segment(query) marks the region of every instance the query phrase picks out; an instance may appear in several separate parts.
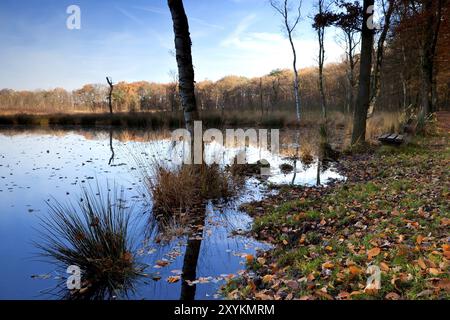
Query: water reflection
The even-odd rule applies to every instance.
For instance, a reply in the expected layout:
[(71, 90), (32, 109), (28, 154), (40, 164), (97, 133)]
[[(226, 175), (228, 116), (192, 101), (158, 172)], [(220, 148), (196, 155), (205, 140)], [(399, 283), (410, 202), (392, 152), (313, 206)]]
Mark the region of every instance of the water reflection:
[(111, 156), (108, 162), (108, 165), (110, 165), (112, 164), (114, 160), (115, 154), (113, 146), (113, 131), (114, 130), (110, 129), (109, 136), (109, 144), (111, 152)]
[[(138, 245), (132, 252), (134, 256), (148, 266), (143, 276), (138, 278), (128, 290), (110, 290), (105, 298), (101, 285), (96, 288), (91, 284), (91, 293), (84, 292), (84, 298), (98, 298), (161, 299), (217, 299), (217, 290), (230, 274), (236, 275), (244, 267), (244, 257), (268, 246), (243, 235), (251, 226), (252, 219), (237, 209), (241, 203), (261, 199), (266, 192), (267, 183), (316, 184), (318, 171), (321, 183), (340, 176), (323, 162), (319, 171), (315, 163), (305, 169), (298, 160), (295, 170), (282, 172), (279, 165), (292, 162), (283, 151), (278, 156), (249, 145), (245, 149), (229, 147), (222, 148), (213, 143), (207, 144), (205, 152), (208, 157), (219, 154), (222, 166), (243, 149), (250, 163), (265, 157), (270, 163), (270, 176), (264, 181), (251, 176), (239, 187), (240, 195), (228, 203), (208, 202), (201, 220), (194, 223), (202, 229), (196, 237), (187, 236), (183, 227), (169, 242), (162, 242), (156, 233), (149, 234), (142, 231), (149, 228), (149, 211), (140, 209), (149, 198), (142, 196), (142, 179), (131, 155), (142, 152), (146, 161), (155, 158), (171, 161), (174, 152), (180, 152), (179, 146), (173, 146), (166, 133), (154, 132), (86, 131), (32, 132), (27, 131), (16, 134), (0, 132), (0, 200), (2, 207), (0, 218), (0, 254), (3, 258), (0, 264), (0, 299), (26, 299), (43, 298), (38, 293), (56, 285), (67, 276), (64, 271), (28, 258), (34, 250), (29, 242), (37, 238), (41, 230), (38, 219), (48, 211), (43, 201), (53, 197), (61, 203), (75, 201), (81, 185), (96, 184), (102, 190), (108, 190), (108, 183), (114, 182), (124, 190), (123, 200), (133, 208), (132, 216), (138, 225), (128, 233), (135, 238)], [(180, 281), (171, 283), (166, 280), (175, 274), (181, 274)], [(167, 259), (167, 265), (161, 268), (156, 262)]]

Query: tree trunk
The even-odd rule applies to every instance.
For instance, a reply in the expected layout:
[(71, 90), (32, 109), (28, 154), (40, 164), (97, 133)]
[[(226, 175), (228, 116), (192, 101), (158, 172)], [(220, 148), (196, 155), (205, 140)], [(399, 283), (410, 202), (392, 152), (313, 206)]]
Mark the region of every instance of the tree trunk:
[(108, 98), (108, 102), (110, 114), (112, 115), (113, 113), (112, 100), (113, 84), (112, 79), (108, 77), (106, 77), (107, 82), (110, 87)]
[(262, 120), (264, 116), (263, 96), (262, 83), (262, 78), (260, 78), (259, 85), (260, 101), (261, 118)]
[(191, 46), (192, 45), (190, 36), (188, 20), (184, 8), (182, 0), (168, 0), (168, 4), (171, 13), (175, 38), (175, 49), (179, 78), (179, 88), (182, 106), (183, 108), (186, 128), (193, 134), (194, 121), (198, 119), (198, 113), (195, 95), (195, 91), (194, 70), (192, 61)]
[(327, 109), (326, 100), (323, 81), (324, 82), (323, 72), (325, 56), (324, 41), (324, 31), (325, 33), (324, 27), (319, 27), (317, 31), (318, 32), (319, 46), (319, 87), (321, 99), (321, 104), (322, 114), (325, 121), (326, 123), (327, 119)]
[(376, 60), (373, 78), (372, 87), (371, 97), (369, 106), (368, 117), (371, 117), (373, 114), (376, 102), (378, 97), (380, 93), (380, 77), (384, 54), (384, 45), (390, 26), (391, 17), (393, 13), (394, 9), (394, 0), (390, 0), (388, 3), (389, 6), (386, 12), (384, 25), (377, 45)]
[(289, 40), (293, 54), (293, 60), (294, 82), (294, 90), (295, 100), (296, 112), (297, 122), (300, 123), (301, 116), (300, 113), (300, 105), (299, 84), (299, 78), (297, 68), (297, 59), (296, 50), (293, 41), (292, 35), (292, 31), (289, 31), (290, 30), (288, 22), (286, 17), (285, 22), (288, 32)]
[(433, 87), (434, 64), (434, 60), (438, 35), (441, 23), (442, 9), (442, 0), (438, 0), (436, 3), (436, 13), (434, 9), (433, 1), (425, 1), (424, 6), (424, 13), (426, 16), (426, 20), (424, 28), (425, 36), (422, 51), (422, 61), (421, 65), (422, 69), (422, 83), (421, 87), (422, 91), (422, 110), (421, 115), (423, 119), (434, 111), (432, 95)]
[(368, 25), (368, 21), (372, 13), (368, 13), (368, 8), (374, 5), (374, 0), (364, 0), (363, 5), (363, 19), (361, 47), (360, 69), (358, 93), (353, 120), (352, 145), (364, 143), (365, 141), (367, 113), (370, 100), (370, 82), (371, 78), (372, 56), (374, 33), (373, 27), (370, 29)]
[(355, 77), (355, 73), (356, 63), (354, 57), (354, 46), (352, 38), (351, 31), (347, 31), (346, 34), (347, 40), (347, 44), (349, 48), (347, 57), (348, 59), (349, 66), (348, 71), (348, 75), (347, 75), (349, 87), (347, 95), (348, 111), (347, 109), (347, 113), (354, 112), (354, 91), (356, 84)]

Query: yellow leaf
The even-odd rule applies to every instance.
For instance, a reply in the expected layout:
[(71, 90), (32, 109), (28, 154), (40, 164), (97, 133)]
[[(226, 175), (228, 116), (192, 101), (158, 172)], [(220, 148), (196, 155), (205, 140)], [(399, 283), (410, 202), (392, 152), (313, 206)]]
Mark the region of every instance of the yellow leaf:
[(306, 241), (306, 237), (305, 234), (302, 234), (301, 238), (299, 239), (299, 243), (302, 244)]
[(268, 275), (270, 274), (266, 275), (265, 275), (262, 280), (264, 282), (262, 283), (267, 283), (271, 282), (274, 276), (272, 275)]
[(331, 262), (330, 261), (323, 263), (322, 266), (323, 269), (332, 269), (334, 266), (335, 265)]
[(262, 257), (258, 257), (260, 258), (257, 258), (258, 263), (261, 263), (259, 264), (264, 265), (266, 263), (266, 259)]
[(372, 260), (372, 258), (380, 254), (381, 250), (380, 248), (376, 247), (372, 249), (367, 252), (368, 258), (370, 260)]

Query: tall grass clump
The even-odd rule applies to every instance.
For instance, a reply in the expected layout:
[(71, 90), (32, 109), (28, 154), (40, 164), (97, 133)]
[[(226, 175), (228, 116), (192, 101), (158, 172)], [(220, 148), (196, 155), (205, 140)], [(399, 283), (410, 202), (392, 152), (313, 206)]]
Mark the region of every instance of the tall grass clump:
[(152, 217), (156, 223), (159, 233), (165, 233), (175, 226), (185, 226), (192, 222), (196, 217), (204, 215), (205, 207), (207, 201), (223, 201), (228, 199), (235, 195), (236, 189), (233, 182), (228, 173), (223, 170), (218, 164), (205, 164), (191, 165), (183, 164), (170, 167), (159, 162), (150, 164), (143, 171), (143, 178), (145, 190), (151, 200), (152, 213)]
[(123, 198), (123, 191), (112, 195), (108, 192), (106, 196), (85, 188), (77, 205), (71, 203), (63, 204), (57, 201), (47, 203), (49, 207), (49, 214), (41, 218), (41, 241), (35, 244), (39, 250), (41, 255), (56, 263), (64, 272), (67, 267), (72, 265), (80, 267), (82, 274), (82, 289), (71, 291), (67, 298), (76, 299), (110, 299), (121, 294), (126, 295), (133, 287), (134, 283), (142, 273), (144, 268), (142, 264), (138, 263), (134, 254), (132, 242), (130, 235), (130, 216), (131, 208), (125, 206)]
[(153, 211), (157, 213), (165, 215), (172, 214), (177, 211), (182, 212), (194, 211), (207, 200), (217, 200), (223, 198), (229, 198), (233, 193), (233, 188), (232, 183), (227, 174), (220, 168), (218, 164), (182, 165), (172, 168), (159, 164), (155, 164), (151, 170), (152, 174), (145, 177), (146, 187), (153, 200)]

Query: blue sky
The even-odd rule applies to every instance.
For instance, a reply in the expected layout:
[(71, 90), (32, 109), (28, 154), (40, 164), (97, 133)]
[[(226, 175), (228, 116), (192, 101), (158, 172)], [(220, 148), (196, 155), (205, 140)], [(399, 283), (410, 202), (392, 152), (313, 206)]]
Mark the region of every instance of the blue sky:
[[(0, 0), (0, 88), (25, 89), (47, 89), (57, 87), (75, 89), (87, 83), (103, 83), (106, 75), (112, 76), (114, 82), (142, 80), (164, 82), (170, 80), (169, 71), (177, 69), (173, 54), (173, 35), (170, 14), (165, 0)], [(224, 76), (233, 74), (251, 77), (266, 74), (276, 68), (291, 68), (291, 53), (287, 39), (283, 36), (280, 18), (269, 5), (267, 0), (184, 0), (185, 7), (189, 18), (193, 48), (193, 56), (197, 82), (206, 79), (217, 80)], [(296, 41), (300, 67), (316, 65), (317, 42), (311, 26), (311, 17), (313, 10), (313, 0), (303, 0), (302, 12), (303, 18), (296, 35)], [(337, 31), (329, 30), (327, 40), (327, 62), (338, 61), (344, 52), (335, 40)], [(69, 5), (78, 5), (81, 10), (81, 30), (67, 30), (66, 25), (67, 15), (66, 10)]]

